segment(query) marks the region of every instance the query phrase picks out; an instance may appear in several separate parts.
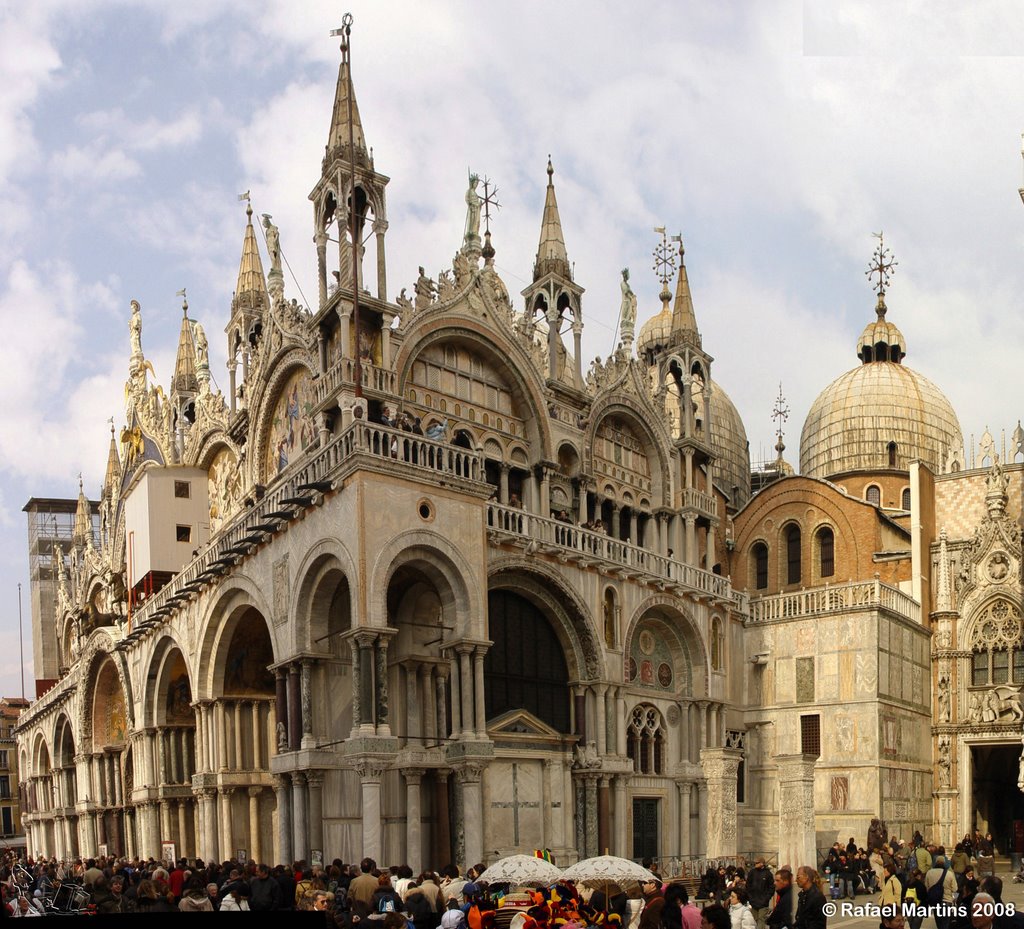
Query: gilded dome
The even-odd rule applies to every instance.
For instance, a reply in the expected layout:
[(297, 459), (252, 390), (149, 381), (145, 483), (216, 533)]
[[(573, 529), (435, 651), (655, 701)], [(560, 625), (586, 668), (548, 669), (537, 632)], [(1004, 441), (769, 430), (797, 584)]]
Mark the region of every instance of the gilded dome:
[(944, 394), (928, 379), (898, 362), (869, 361), (844, 374), (823, 390), (811, 407), (802, 429), (800, 451), (800, 473), (806, 476), (824, 478), (855, 470), (907, 470), (912, 460), (920, 459), (936, 472), (941, 469), (950, 450), (963, 448), (962, 432), (956, 414)]
[(712, 426), (711, 438), (718, 457), (715, 467), (715, 479), (734, 507), (740, 508), (749, 500), (751, 493), (749, 446), (743, 422), (736, 408), (729, 397), (719, 384), (712, 380), (710, 402)]

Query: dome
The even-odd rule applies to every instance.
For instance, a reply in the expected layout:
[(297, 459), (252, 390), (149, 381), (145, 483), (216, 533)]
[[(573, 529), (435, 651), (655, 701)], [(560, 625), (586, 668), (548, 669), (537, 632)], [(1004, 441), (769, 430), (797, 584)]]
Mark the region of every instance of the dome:
[(952, 449), (962, 449), (962, 434), (956, 414), (939, 388), (922, 375), (895, 361), (872, 361), (845, 373), (826, 388), (813, 403), (803, 426), (800, 450), (800, 473), (806, 476), (824, 478), (856, 470), (907, 470), (911, 460), (919, 459), (938, 472)]
[(645, 322), (641, 328), (635, 344), (638, 356), (644, 357), (647, 352), (653, 352), (656, 347), (667, 344), (672, 325), (673, 314), (666, 304), (662, 311)]
[(715, 467), (715, 479), (734, 507), (740, 508), (749, 500), (751, 493), (751, 482), (748, 440), (742, 419), (727, 393), (712, 379), (710, 402), (712, 443), (718, 456)]

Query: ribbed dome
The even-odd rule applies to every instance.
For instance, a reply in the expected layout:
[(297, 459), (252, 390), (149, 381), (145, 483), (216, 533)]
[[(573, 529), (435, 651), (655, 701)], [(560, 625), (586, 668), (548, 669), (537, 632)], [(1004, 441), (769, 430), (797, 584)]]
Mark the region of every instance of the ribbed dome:
[(740, 508), (749, 500), (751, 493), (751, 484), (748, 440), (742, 420), (735, 406), (722, 387), (712, 380), (710, 404), (712, 424), (712, 441), (718, 456), (716, 464), (716, 479), (734, 506)]
[[(920, 459), (936, 472), (941, 469), (950, 450), (963, 448), (962, 434), (957, 416), (943, 393), (928, 379), (901, 364), (889, 361), (872, 361), (847, 372), (827, 387), (814, 402), (803, 426), (800, 451), (800, 473), (806, 476), (824, 478), (855, 470), (907, 470), (912, 459)], [(895, 443), (895, 465), (890, 465), (890, 443)]]
[(673, 320), (673, 314), (666, 304), (662, 311), (645, 322), (641, 328), (635, 344), (638, 356), (643, 357), (646, 352), (654, 350), (657, 346), (667, 344)]

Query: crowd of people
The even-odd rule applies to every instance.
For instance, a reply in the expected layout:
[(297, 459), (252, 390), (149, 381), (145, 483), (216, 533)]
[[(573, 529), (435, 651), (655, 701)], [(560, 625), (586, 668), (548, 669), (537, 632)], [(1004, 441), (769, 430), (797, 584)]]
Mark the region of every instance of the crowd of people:
[[(374, 929), (575, 929), (590, 926), (606, 929), (827, 929), (827, 900), (877, 893), (876, 903), (893, 906), (880, 929), (904, 929), (903, 903), (915, 903), (934, 916), (937, 929), (1022, 929), (1014, 918), (998, 915), (985, 926), (975, 919), (944, 915), (935, 909), (937, 903), (960, 903), (969, 912), (973, 901), (1002, 901), (1002, 881), (992, 874), (975, 877), (976, 858), (991, 858), (991, 839), (976, 837), (960, 842), (948, 861), (944, 847), (929, 845), (917, 834), (910, 842), (891, 841), (868, 853), (851, 839), (845, 848), (838, 843), (825, 855), (821, 874), (811, 866), (770, 868), (762, 856), (748, 870), (738, 864), (707, 869), (698, 882), (683, 878), (663, 880), (655, 862), (645, 861), (656, 879), (637, 884), (590, 887), (562, 881), (547, 887), (484, 884), (479, 878), (486, 866), (478, 863), (463, 875), (453, 866), (416, 875), (407, 865), (381, 868), (369, 857), (352, 866), (337, 860), (326, 866), (299, 861), (288, 867), (236, 861), (212, 864), (196, 861), (159, 862), (120, 858), (31, 861), (6, 852), (0, 872), (5, 915), (25, 918), (63, 911), (95, 912), (99, 914), (249, 911), (322, 912), (327, 925), (353, 929), (364, 920)], [(920, 929), (924, 916), (909, 916), (910, 929)]]

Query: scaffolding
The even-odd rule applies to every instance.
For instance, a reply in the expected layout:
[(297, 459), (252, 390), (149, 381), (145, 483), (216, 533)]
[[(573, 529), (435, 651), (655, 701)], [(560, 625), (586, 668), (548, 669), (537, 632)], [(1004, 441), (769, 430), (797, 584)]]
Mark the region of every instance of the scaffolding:
[[(34, 669), (38, 690), (41, 682), (56, 680), (60, 672), (55, 621), (56, 591), (56, 564), (54, 559), (57, 545), (60, 545), (66, 559), (73, 540), (78, 499), (32, 498), (22, 510), (27, 514), (28, 526), (31, 613), (32, 617)], [(99, 539), (99, 502), (89, 501), (93, 544), (97, 546)]]

